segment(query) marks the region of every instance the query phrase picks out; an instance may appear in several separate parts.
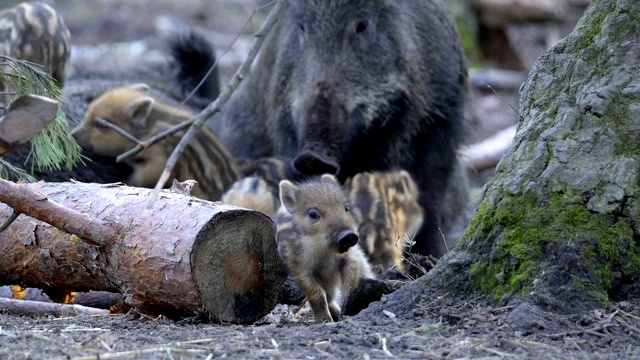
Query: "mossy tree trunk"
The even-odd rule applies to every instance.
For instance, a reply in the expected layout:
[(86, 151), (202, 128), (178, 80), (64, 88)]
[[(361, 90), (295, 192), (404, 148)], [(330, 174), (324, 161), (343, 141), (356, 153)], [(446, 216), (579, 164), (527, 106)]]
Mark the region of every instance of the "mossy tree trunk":
[(518, 127), (513, 146), (498, 166), (495, 178), (486, 187), (476, 216), (454, 252), (442, 259), (426, 281), (433, 285), (462, 287), (467, 291), (480, 291), (501, 302), (520, 299), (560, 312), (577, 311), (587, 305), (640, 297), (640, 251), (638, 242), (640, 231), (640, 58), (640, 3), (636, 0), (594, 0), (572, 33), (552, 48), (537, 61), (522, 89), (519, 110), (523, 118)]

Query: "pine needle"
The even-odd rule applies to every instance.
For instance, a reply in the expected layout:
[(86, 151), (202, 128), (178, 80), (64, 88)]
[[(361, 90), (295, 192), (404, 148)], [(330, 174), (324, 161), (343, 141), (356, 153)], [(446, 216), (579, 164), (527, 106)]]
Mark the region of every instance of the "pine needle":
[(36, 182), (36, 179), (31, 175), (26, 172), (22, 169), (13, 165), (13, 164), (7, 162), (0, 157), (0, 178), (5, 179), (16, 181)]

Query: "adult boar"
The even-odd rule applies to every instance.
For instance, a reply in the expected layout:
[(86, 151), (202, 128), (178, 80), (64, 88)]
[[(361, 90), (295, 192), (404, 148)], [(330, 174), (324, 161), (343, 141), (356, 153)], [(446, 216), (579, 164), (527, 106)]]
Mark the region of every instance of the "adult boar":
[[(448, 209), (444, 198), (467, 198), (463, 187), (453, 183), (464, 181), (462, 171), (458, 171), (456, 152), (462, 141), (465, 124), (463, 107), (467, 84), (467, 74), (458, 34), (441, 0), (285, 0), (283, 15), (268, 35), (255, 68), (243, 83), (221, 114), (213, 119), (212, 126), (234, 155), (241, 159), (254, 159), (271, 156), (289, 157), (298, 171), (308, 175), (332, 173), (342, 182), (360, 172), (406, 169), (419, 185), (419, 201), (425, 216), (423, 227), (416, 239), (413, 252), (441, 256), (446, 249), (441, 233), (445, 214), (456, 214), (458, 209)], [(448, 188), (464, 192), (445, 195)]]

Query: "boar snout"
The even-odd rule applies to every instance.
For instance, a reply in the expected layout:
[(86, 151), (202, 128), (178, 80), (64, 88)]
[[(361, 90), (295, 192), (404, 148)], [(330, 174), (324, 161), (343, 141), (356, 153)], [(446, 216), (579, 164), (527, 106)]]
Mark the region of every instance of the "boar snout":
[(335, 157), (329, 155), (322, 151), (322, 146), (318, 144), (316, 145), (311, 144), (304, 147), (293, 160), (293, 166), (300, 173), (308, 175), (319, 175), (327, 173), (330, 174), (335, 175), (340, 171), (340, 167)]
[(344, 104), (335, 94), (336, 86), (326, 81), (319, 81), (313, 86), (309, 97), (301, 101), (304, 105), (299, 116), (298, 127), (298, 139), (301, 146), (299, 151), (293, 162), (294, 168), (305, 175), (337, 174), (340, 170), (339, 159), (348, 129), (347, 111)]
[(358, 234), (350, 230), (346, 230), (341, 232), (337, 241), (338, 249), (340, 253), (344, 253), (352, 247), (356, 245), (359, 239)]

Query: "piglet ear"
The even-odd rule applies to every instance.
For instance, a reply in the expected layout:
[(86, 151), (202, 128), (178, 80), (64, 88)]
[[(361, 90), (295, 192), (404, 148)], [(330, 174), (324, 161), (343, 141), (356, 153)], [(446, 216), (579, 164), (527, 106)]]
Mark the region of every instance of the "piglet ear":
[(414, 180), (410, 174), (405, 170), (400, 170), (398, 173), (398, 178), (401, 185), (402, 191), (408, 198), (414, 199), (418, 199), (418, 190)]
[(148, 126), (148, 117), (153, 107), (155, 100), (149, 96), (145, 96), (138, 99), (130, 103), (127, 108), (129, 115), (131, 119), (131, 124), (135, 127), (139, 128), (143, 128)]
[(291, 182), (287, 180), (282, 180), (279, 185), (280, 195), (280, 201), (287, 211), (291, 213), (295, 207), (295, 206), (299, 192), (299, 188)]
[(335, 176), (330, 174), (324, 174), (321, 176), (321, 180), (322, 182), (333, 183), (339, 184)]
[(150, 86), (148, 84), (142, 83), (138, 83), (129, 86), (130, 89), (136, 91), (146, 94), (149, 94), (150, 90)]

